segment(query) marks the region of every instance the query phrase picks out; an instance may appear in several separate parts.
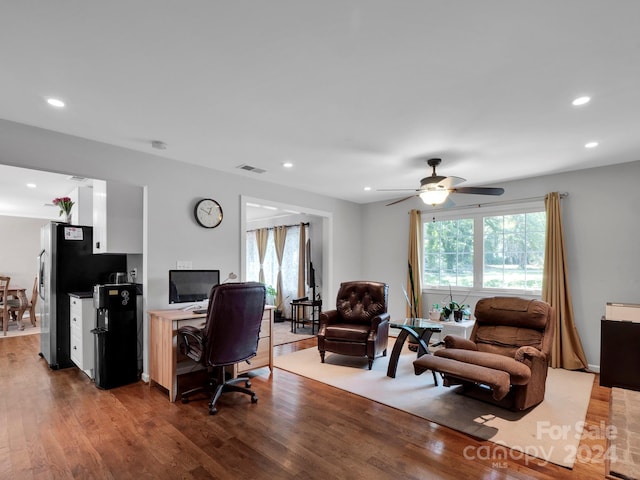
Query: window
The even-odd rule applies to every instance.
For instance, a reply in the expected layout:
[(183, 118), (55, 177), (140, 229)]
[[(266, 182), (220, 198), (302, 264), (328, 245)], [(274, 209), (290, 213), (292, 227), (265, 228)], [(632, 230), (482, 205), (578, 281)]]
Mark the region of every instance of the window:
[(424, 268), (424, 280), (426, 285), (473, 287), (474, 269), (474, 220), (466, 217), (467, 219), (447, 220), (425, 223), (424, 233), (425, 245)]
[(469, 290), (480, 290), (485, 289), (534, 293), (540, 292), (542, 285), (545, 240), (546, 218), (543, 205), (538, 202), (534, 204), (522, 204), (500, 208), (478, 208), (471, 213), (451, 212), (440, 212), (429, 221), (423, 223), (424, 247), (424, 288), (442, 288), (457, 287)]
[[(283, 305), (287, 305), (290, 300), (298, 297), (297, 291), (298, 285), (299, 239), (300, 228), (297, 224), (289, 227), (287, 231), (281, 269), (283, 288), (282, 294)], [(267, 245), (263, 267), (264, 276), (266, 285), (270, 285), (276, 288), (277, 284), (278, 265), (273, 236), (273, 229), (269, 229)], [(251, 281), (258, 281), (260, 266), (255, 235), (255, 231), (248, 231), (246, 235), (246, 280)], [(308, 226), (305, 226), (307, 239), (309, 234)]]

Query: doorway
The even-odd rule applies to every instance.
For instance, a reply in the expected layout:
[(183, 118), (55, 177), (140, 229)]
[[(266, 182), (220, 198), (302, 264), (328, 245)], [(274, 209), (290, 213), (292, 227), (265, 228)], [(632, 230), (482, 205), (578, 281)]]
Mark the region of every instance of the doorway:
[[(323, 300), (329, 298), (333, 295), (332, 280), (333, 249), (332, 238), (333, 220), (332, 213), (315, 209), (242, 195), (241, 200), (240, 225), (241, 250), (240, 269), (241, 280), (246, 280), (247, 261), (246, 254), (246, 231), (251, 229), (250, 225), (256, 225), (255, 219), (260, 218), (264, 220), (262, 224), (269, 225), (268, 218), (278, 218), (280, 225), (288, 219), (306, 218), (312, 226), (312, 258), (321, 257), (322, 261), (317, 271), (319, 271), (320, 295)], [(256, 211), (266, 212), (256, 216)], [(269, 211), (274, 212), (271, 216), (267, 215)]]

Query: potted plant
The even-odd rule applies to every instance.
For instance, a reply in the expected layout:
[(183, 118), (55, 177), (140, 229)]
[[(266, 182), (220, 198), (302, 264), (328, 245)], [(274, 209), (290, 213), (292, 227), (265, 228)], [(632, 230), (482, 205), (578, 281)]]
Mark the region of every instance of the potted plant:
[[(266, 286), (265, 285), (267, 297), (267, 303), (271, 305), (275, 305), (277, 293), (277, 290), (273, 286), (270, 285)], [(282, 322), (285, 320), (282, 316), (282, 312), (276, 304), (276, 308), (274, 310), (274, 322)]]
[(469, 305), (462, 305), (454, 301), (450, 301), (447, 305), (443, 306), (442, 311), (443, 316), (445, 320), (448, 320), (453, 313), (454, 321), (458, 322), (462, 321), (463, 314), (466, 309), (469, 308)]
[(265, 285), (266, 294), (267, 298), (266, 299), (266, 303), (270, 305), (274, 305), (275, 304), (275, 300), (277, 293), (276, 289), (273, 286), (269, 285)]
[[(445, 303), (442, 308), (442, 320), (445, 321), (450, 320), (453, 313), (453, 319), (457, 322), (462, 321), (463, 315), (470, 307), (468, 304), (459, 303), (453, 300), (451, 288), (449, 288), (450, 291), (448, 303)], [(467, 299), (466, 295), (463, 301)]]

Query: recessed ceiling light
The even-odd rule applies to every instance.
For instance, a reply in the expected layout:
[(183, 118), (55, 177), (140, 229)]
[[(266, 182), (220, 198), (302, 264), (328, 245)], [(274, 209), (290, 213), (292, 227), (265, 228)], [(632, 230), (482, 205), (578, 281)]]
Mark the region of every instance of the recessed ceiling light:
[(579, 97), (573, 100), (572, 105), (576, 106), (580, 106), (588, 103), (592, 99), (588, 96), (581, 96), (583, 97)]
[(29, 188), (36, 188), (37, 186), (36, 184), (32, 183), (28, 183), (25, 185)]
[(289, 162), (285, 162), (281, 165), (285, 168), (291, 168), (293, 167), (293, 163)]
[(371, 187), (367, 186), (365, 188), (364, 186), (364, 191), (370, 191), (371, 189)]
[(65, 107), (65, 103), (62, 100), (54, 98), (47, 98), (47, 100), (46, 100), (48, 104), (54, 107), (61, 108)]
[(589, 142), (585, 144), (585, 148), (594, 148), (598, 146), (599, 144), (598, 142), (594, 141), (593, 142)]

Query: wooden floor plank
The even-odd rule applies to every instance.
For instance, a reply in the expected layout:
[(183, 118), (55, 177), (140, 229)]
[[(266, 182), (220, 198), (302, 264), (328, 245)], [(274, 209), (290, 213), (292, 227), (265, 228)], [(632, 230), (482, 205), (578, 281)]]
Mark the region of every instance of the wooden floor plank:
[[(252, 405), (247, 395), (223, 395), (217, 416), (209, 416), (206, 398), (185, 404), (168, 402), (166, 391), (141, 382), (105, 391), (99, 389), (77, 368), (52, 371), (39, 356), (39, 335), (0, 338), (0, 434), (0, 478), (38, 479), (75, 478), (136, 479), (140, 478), (251, 479), (457, 479), (461, 478), (512, 479), (599, 479), (604, 477), (604, 459), (597, 457), (598, 449), (606, 448), (605, 438), (592, 434), (608, 421), (610, 389), (599, 386), (596, 377), (587, 415), (584, 437), (579, 446), (581, 460), (570, 470), (526, 456), (497, 461), (497, 452), (490, 453), (489, 458), (468, 458), (464, 448), (492, 450), (495, 446), (406, 413), (282, 370), (260, 369), (251, 381), (260, 401)], [(316, 345), (314, 339), (276, 347), (275, 354), (280, 355)], [(181, 378), (181, 390), (197, 385), (202, 378), (194, 375)]]

